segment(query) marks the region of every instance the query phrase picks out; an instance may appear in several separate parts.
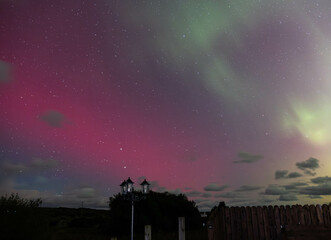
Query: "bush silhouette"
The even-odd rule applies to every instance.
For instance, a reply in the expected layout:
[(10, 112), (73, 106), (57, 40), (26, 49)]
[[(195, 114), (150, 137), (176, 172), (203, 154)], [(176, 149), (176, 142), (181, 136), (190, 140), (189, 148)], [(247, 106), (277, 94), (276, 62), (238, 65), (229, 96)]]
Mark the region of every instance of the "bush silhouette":
[[(186, 228), (189, 230), (201, 228), (202, 224), (201, 217), (197, 207), (193, 201), (189, 201), (185, 195), (181, 194), (177, 195), (166, 192), (162, 193), (150, 191), (146, 198), (135, 203), (134, 208), (134, 231), (137, 233), (144, 231), (144, 225), (152, 225), (153, 232), (174, 232), (178, 231), (178, 217), (186, 217)], [(122, 234), (130, 232), (131, 216), (131, 202), (124, 199), (124, 197), (120, 194), (118, 194), (110, 198), (109, 206), (110, 208), (111, 230), (113, 234)], [(135, 195), (142, 195), (142, 192), (136, 192)]]
[(37, 209), (42, 203), (41, 199), (35, 199), (31, 200), (22, 198), (17, 194), (12, 194), (9, 196), (5, 195), (0, 198), (0, 229), (3, 229), (0, 233), (0, 239), (47, 239), (47, 225), (40, 215)]

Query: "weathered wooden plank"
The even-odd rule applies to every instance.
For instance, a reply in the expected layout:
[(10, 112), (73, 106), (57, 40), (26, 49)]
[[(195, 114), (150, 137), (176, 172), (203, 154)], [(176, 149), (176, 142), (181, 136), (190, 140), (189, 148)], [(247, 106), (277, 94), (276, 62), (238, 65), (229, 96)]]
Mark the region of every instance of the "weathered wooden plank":
[(292, 225), (299, 225), (298, 215), (298, 211), (297, 206), (299, 205), (293, 205), (291, 210), (292, 220)]
[(215, 221), (214, 221), (216, 216), (216, 212), (214, 209), (211, 213), (211, 214), (208, 219), (208, 226), (213, 226), (210, 228), (208, 228), (208, 240), (214, 240), (216, 239), (215, 234), (215, 229), (214, 231), (215, 225)]
[(246, 212), (245, 207), (240, 207), (240, 211), (241, 225), (242, 232), (241, 239), (246, 240), (247, 240), (248, 233), (247, 224), (247, 216)]
[(226, 239), (226, 235), (225, 218), (225, 208), (224, 206), (220, 206), (219, 208), (220, 222), (220, 226), (219, 226), (220, 228), (219, 233), (220, 235), (218, 239), (220, 240), (224, 240)]
[(237, 236), (236, 221), (235, 208), (233, 207), (230, 208), (231, 225), (231, 239), (235, 240)]
[(280, 223), (282, 228), (284, 228), (287, 224), (286, 214), (284, 206), (280, 206), (279, 213), (280, 211)]
[(285, 212), (286, 210), (286, 216), (287, 226), (292, 226), (292, 222), (293, 222), (292, 220), (291, 209), (289, 205), (286, 205)]
[(304, 205), (303, 208), (305, 217), (305, 221), (306, 225), (310, 225), (311, 223), (311, 218), (310, 214), (309, 207), (308, 205)]
[(274, 239), (281, 239), (281, 226), (280, 213), (279, 208), (278, 206), (274, 206), (273, 210), (274, 210), (275, 224), (276, 234), (276, 238)]
[(270, 231), (269, 227), (268, 212), (268, 208), (265, 206), (263, 206), (263, 218), (264, 228), (265, 238), (266, 240), (270, 240)]
[(320, 205), (316, 205), (316, 213), (319, 226), (320, 225), (324, 225), (323, 215), (322, 208)]
[(272, 206), (268, 206), (268, 223), (269, 227), (270, 239), (276, 239), (276, 226), (275, 221), (274, 210)]
[(246, 218), (247, 234), (247, 239), (254, 239), (252, 225), (252, 213), (251, 209), (253, 208), (249, 207), (246, 207), (245, 209), (244, 207)]
[[(214, 210), (215, 212), (215, 216), (213, 222), (213, 228), (212, 228), (214, 233), (213, 234), (215, 240), (219, 238), (220, 228), (219, 218), (220, 218), (219, 210), (218, 208)], [(182, 219), (181, 221), (183, 221)]]
[(305, 225), (305, 217), (304, 210), (301, 205), (299, 205), (297, 206), (298, 216), (298, 220), (300, 225)]
[(242, 227), (240, 207), (235, 207), (235, 211), (236, 219), (235, 223), (236, 225), (237, 232), (236, 236), (237, 234), (237, 239), (242, 239)]
[(259, 238), (261, 239), (265, 239), (264, 225), (263, 216), (263, 211), (262, 207), (257, 207), (257, 215), (258, 219), (259, 233)]
[(322, 207), (323, 213), (324, 224), (327, 226), (330, 225), (330, 218), (329, 209), (327, 205), (325, 204), (324, 203)]
[(257, 209), (256, 207), (252, 207), (251, 209), (252, 219), (252, 226), (253, 238), (250, 239), (254, 239), (258, 240), (260, 239), (259, 228), (258, 222)]
[(226, 239), (229, 240), (231, 239), (231, 223), (230, 210), (227, 206), (225, 209), (225, 221), (226, 225), (225, 223), (226, 227)]
[(331, 235), (331, 228), (328, 228), (322, 225), (298, 225), (296, 226), (292, 226), (292, 228), (287, 228), (285, 232), (286, 234), (286, 238), (284, 239), (288, 239), (309, 240), (329, 240)]
[(316, 211), (316, 207), (314, 205), (310, 205), (309, 208), (309, 210), (311, 218), (311, 224), (314, 225), (318, 225), (318, 223)]

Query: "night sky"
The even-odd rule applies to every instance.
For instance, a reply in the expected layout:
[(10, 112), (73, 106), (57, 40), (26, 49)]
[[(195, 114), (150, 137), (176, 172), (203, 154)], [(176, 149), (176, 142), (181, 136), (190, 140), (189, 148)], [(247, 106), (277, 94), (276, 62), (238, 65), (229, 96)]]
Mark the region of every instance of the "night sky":
[(331, 0), (283, 0), (153, 1), (5, 0), (0, 0), (0, 195), (18, 193), (23, 197), (43, 199), (43, 206), (80, 207), (82, 201), (86, 207), (107, 208), (107, 198), (120, 191), (119, 184), (130, 176), (138, 185), (145, 177), (151, 183), (153, 191), (183, 193), (196, 202), (201, 210), (208, 210), (222, 200), (228, 205), (263, 205), (327, 203), (331, 201), (331, 13)]

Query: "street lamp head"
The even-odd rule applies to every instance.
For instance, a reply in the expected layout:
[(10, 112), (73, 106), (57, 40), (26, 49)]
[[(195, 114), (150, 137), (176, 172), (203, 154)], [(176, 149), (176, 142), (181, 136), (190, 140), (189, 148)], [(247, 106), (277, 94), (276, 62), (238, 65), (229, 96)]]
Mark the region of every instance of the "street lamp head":
[(150, 185), (146, 180), (145, 178), (144, 181), (140, 184), (142, 187), (142, 192), (143, 194), (147, 194), (149, 191), (149, 185)]
[(134, 182), (129, 178), (131, 177), (129, 177), (126, 182), (127, 184), (127, 192), (129, 193), (133, 192), (134, 188), (133, 190), (133, 186)]
[(128, 186), (127, 181), (124, 180), (120, 185), (121, 187), (121, 191), (123, 195), (126, 195), (128, 191)]

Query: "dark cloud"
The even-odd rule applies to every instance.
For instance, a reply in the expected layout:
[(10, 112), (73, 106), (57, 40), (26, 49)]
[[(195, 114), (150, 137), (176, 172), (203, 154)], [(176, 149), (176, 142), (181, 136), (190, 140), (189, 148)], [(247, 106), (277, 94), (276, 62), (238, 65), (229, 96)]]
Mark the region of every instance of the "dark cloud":
[(203, 193), (201, 196), (205, 198), (210, 198), (212, 195), (213, 194), (207, 193)]
[(11, 81), (11, 65), (5, 62), (1, 61), (0, 62), (0, 85), (3, 84), (7, 83)]
[(31, 163), (14, 163), (7, 161), (3, 162), (0, 166), (0, 171), (1, 171), (7, 175), (12, 175), (19, 174), (23, 173), (34, 172), (34, 170), (40, 170), (51, 169), (59, 165), (59, 162), (53, 159), (49, 159), (33, 158)]
[(314, 195), (331, 195), (331, 182), (326, 183), (322, 184), (321, 184), (317, 186), (310, 186), (302, 188), (300, 191), (301, 194)]
[(27, 166), (21, 163), (15, 163), (7, 162), (8, 161), (1, 163), (1, 169), (5, 174), (12, 175), (19, 173), (21, 173), (26, 170), (28, 169)]
[(30, 167), (34, 169), (51, 169), (58, 166), (59, 164), (59, 162), (57, 160), (53, 159), (49, 159), (33, 158), (32, 163), (31, 161)]
[(184, 193), (178, 188), (177, 189), (173, 189), (168, 191), (168, 192), (176, 195)]
[(286, 170), (277, 170), (275, 173), (275, 179), (279, 179), (286, 178), (286, 177), (288, 173), (288, 171)]
[(319, 195), (309, 195), (308, 197), (312, 199), (323, 199), (323, 197)]
[(275, 199), (267, 198), (263, 197), (263, 198), (258, 199), (258, 201), (256, 205), (266, 205), (271, 203), (275, 201)]
[(204, 190), (207, 191), (222, 191), (228, 187), (227, 185), (220, 185), (213, 183), (211, 184), (210, 184), (204, 187)]
[(233, 198), (235, 199), (230, 199), (225, 201), (227, 206), (246, 206), (251, 204), (251, 200), (242, 198)]
[(316, 184), (331, 183), (331, 177), (325, 176), (327, 177), (318, 177), (311, 179), (311, 183), (312, 182)]
[(234, 192), (225, 192), (227, 193), (223, 193), (215, 194), (214, 197), (217, 198), (239, 198), (240, 196), (238, 193)]
[(304, 176), (300, 173), (296, 172), (292, 172), (288, 174), (287, 178), (296, 178)]
[(245, 152), (240, 152), (239, 154), (238, 152), (237, 158), (238, 156), (238, 160), (234, 161), (234, 163), (253, 163), (263, 158), (263, 156), (261, 155), (255, 155)]
[(83, 187), (75, 190), (75, 194), (77, 197), (78, 198), (84, 199), (88, 198), (92, 198), (96, 197), (97, 193), (96, 195), (96, 190), (94, 188), (90, 187)]
[(202, 193), (197, 191), (189, 191), (191, 192), (186, 192), (185, 195), (189, 197), (198, 197), (202, 195)]
[(280, 195), (279, 200), (282, 201), (294, 201), (298, 200), (297, 196), (295, 194), (291, 193), (287, 194), (284, 194)]
[(90, 187), (85, 187), (69, 189), (60, 194), (55, 194), (54, 192), (46, 191), (41, 191), (34, 189), (19, 189), (15, 188), (15, 182), (7, 183), (6, 187), (5, 192), (2, 191), (3, 183), (0, 187), (0, 194), (4, 194), (13, 192), (18, 193), (20, 197), (31, 199), (41, 198), (43, 202), (42, 207), (69, 207), (74, 208), (81, 207), (82, 201), (84, 202), (84, 206), (90, 208), (97, 208), (108, 209), (108, 197), (103, 196), (97, 189)]
[(312, 157), (307, 160), (302, 162), (297, 162), (296, 165), (299, 169), (303, 170), (306, 175), (310, 175), (313, 176), (317, 173), (313, 172), (315, 171), (315, 169), (319, 168), (319, 160)]
[(40, 116), (40, 120), (44, 121), (46, 123), (50, 126), (53, 127), (58, 128), (62, 127), (64, 123), (69, 123), (69, 122), (63, 114), (57, 111), (53, 110), (50, 110), (44, 113), (44, 114)]
[(309, 185), (307, 183), (299, 182), (295, 182), (297, 183), (293, 183), (285, 185), (284, 184), (284, 188), (287, 190), (294, 190), (301, 187)]
[(276, 185), (270, 185), (265, 189), (265, 193), (263, 194), (270, 195), (279, 195), (286, 194), (288, 193), (286, 189), (283, 187)]
[(48, 179), (46, 177), (40, 176), (36, 176), (35, 178), (35, 182), (39, 184), (44, 184), (48, 182)]
[(199, 202), (201, 203), (197, 204), (197, 206), (200, 210), (202, 209), (209, 210), (215, 206), (218, 206), (219, 202), (217, 201), (202, 201), (204, 202)]
[(275, 173), (275, 179), (280, 179), (295, 178), (301, 177), (304, 176), (300, 173), (296, 172), (290, 172), (289, 174), (287, 170), (277, 170)]
[(242, 192), (253, 191), (261, 189), (263, 187), (257, 186), (252, 186), (244, 185), (242, 186), (241, 186), (237, 189), (234, 191), (238, 192)]

